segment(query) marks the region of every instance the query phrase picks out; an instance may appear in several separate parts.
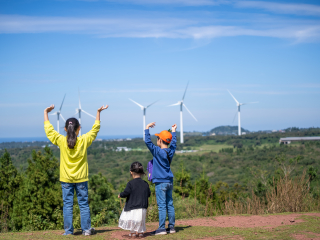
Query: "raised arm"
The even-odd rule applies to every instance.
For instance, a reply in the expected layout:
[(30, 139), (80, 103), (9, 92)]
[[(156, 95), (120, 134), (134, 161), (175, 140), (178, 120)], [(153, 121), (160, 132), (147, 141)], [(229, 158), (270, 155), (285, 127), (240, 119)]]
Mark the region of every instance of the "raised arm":
[(102, 104), (102, 108), (101, 106), (97, 111), (96, 117), (96, 121), (100, 121), (100, 115), (101, 111), (102, 111), (108, 108), (110, 106), (106, 105), (105, 108)]
[(170, 148), (173, 152), (173, 154), (176, 148), (176, 141), (177, 143), (176, 134), (176, 130), (177, 126), (175, 123), (172, 127), (172, 140), (170, 146)]
[(44, 121), (49, 121), (48, 113), (52, 111), (54, 109), (54, 105), (52, 104), (51, 106), (46, 108), (44, 111)]
[(100, 129), (100, 115), (101, 111), (102, 111), (108, 108), (110, 106), (106, 105), (104, 108), (104, 106), (100, 107), (97, 111), (96, 118), (95, 122), (92, 128), (88, 133), (84, 134), (83, 135), (83, 136), (86, 140), (88, 145), (87, 146), (89, 147), (95, 139), (96, 138), (98, 133)]
[(54, 109), (54, 105), (51, 105), (51, 106), (45, 109), (44, 112), (44, 127), (46, 135), (51, 142), (56, 145), (59, 146), (60, 142), (61, 138), (62, 140), (63, 135), (60, 134), (56, 131), (54, 129), (52, 125), (49, 121), (48, 113), (52, 111)]
[(153, 144), (151, 140), (151, 137), (149, 131), (150, 126), (152, 129), (155, 125), (155, 122), (151, 122), (153, 123), (149, 123), (146, 127), (145, 132), (145, 143), (148, 148), (153, 156), (154, 156), (158, 148), (158, 147)]

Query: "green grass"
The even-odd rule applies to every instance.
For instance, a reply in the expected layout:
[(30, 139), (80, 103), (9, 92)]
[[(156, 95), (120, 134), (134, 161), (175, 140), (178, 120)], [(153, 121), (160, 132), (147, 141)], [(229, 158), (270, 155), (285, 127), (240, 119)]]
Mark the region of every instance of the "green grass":
[[(278, 227), (266, 229), (262, 227), (248, 228), (229, 227), (225, 228), (219, 227), (210, 227), (192, 226), (180, 225), (176, 226), (177, 233), (173, 234), (149, 237), (147, 238), (164, 239), (197, 239), (213, 237), (229, 238), (256, 239), (294, 239), (293, 235), (296, 234), (302, 235), (309, 238), (314, 238), (320, 235), (320, 217), (313, 216), (301, 215), (300, 218), (304, 220), (304, 222), (292, 225), (286, 225)], [(10, 233), (6, 233), (0, 234), (0, 239), (10, 239), (14, 240), (31, 239), (81, 239), (86, 237), (81, 235), (79, 231), (75, 231), (75, 236), (61, 236), (64, 230), (58, 230), (54, 231), (42, 231), (32, 232)], [(123, 236), (126, 232), (119, 229), (115, 226), (97, 228), (97, 234), (89, 237), (91, 239), (114, 239), (111, 234), (121, 230)], [(151, 225), (156, 228), (155, 224)]]
[[(183, 153), (186, 154), (202, 154), (205, 152), (214, 152), (219, 153), (220, 150), (224, 148), (234, 148), (233, 145), (223, 144), (206, 144), (199, 146), (195, 147), (191, 147), (191, 149), (194, 150), (199, 150), (199, 152), (189, 153)], [(261, 149), (263, 149), (261, 148), (272, 146), (270, 145), (275, 145), (271, 143), (265, 143), (255, 147)], [(184, 150), (188, 150), (190, 147), (183, 147)]]

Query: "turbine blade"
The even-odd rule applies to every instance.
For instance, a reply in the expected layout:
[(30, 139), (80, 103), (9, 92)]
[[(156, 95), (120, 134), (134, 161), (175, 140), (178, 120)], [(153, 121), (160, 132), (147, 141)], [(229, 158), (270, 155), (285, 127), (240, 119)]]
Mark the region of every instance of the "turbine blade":
[(95, 118), (97, 118), (92, 115), (83, 110), (81, 111), (83, 112), (95, 119)]
[(63, 103), (64, 103), (65, 98), (66, 94), (65, 94), (62, 102), (60, 107), (59, 111), (61, 111)]
[(198, 121), (191, 112), (186, 106), (184, 103), (183, 105), (193, 118), (197, 121)]
[(159, 101), (158, 99), (157, 101), (156, 101), (152, 103), (145, 108), (147, 108)]
[(79, 109), (81, 109), (80, 95), (80, 92), (78, 87), (79, 102)]
[(57, 115), (57, 112), (53, 113), (48, 115)]
[(178, 102), (178, 103), (170, 105), (168, 106), (173, 106), (180, 105), (180, 102)]
[(236, 118), (238, 112), (236, 112), (234, 117), (232, 123), (233, 124)]
[(66, 122), (66, 121), (60, 112), (60, 115), (64, 122)]
[(239, 105), (244, 105), (257, 103), (259, 102), (249, 102), (247, 103), (242, 103)]
[(145, 107), (140, 104), (129, 98), (130, 102), (131, 101), (142, 108), (143, 108)]
[(183, 96), (182, 101), (184, 100), (185, 96), (189, 83), (190, 82), (188, 82)]
[(231, 93), (229, 90), (227, 90), (236, 102), (238, 105), (239, 103), (236, 99)]

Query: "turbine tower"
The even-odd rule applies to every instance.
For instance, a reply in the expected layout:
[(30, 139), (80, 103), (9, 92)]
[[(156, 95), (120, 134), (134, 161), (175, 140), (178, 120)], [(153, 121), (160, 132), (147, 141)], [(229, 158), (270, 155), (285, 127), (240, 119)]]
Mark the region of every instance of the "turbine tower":
[(63, 117), (61, 113), (61, 111), (63, 104), (66, 94), (65, 94), (59, 110), (60, 111), (58, 111), (54, 113), (49, 115), (57, 115), (57, 130), (58, 134), (60, 132), (59, 121), (59, 120), (60, 115), (64, 122), (66, 121)]
[(145, 140), (145, 136), (144, 132), (146, 124), (146, 109), (148, 108), (155, 103), (159, 101), (159, 100), (156, 101), (145, 107), (140, 104), (129, 98), (130, 102), (131, 101), (140, 107), (143, 112), (143, 140)]
[(78, 88), (79, 100), (79, 107), (80, 108), (76, 109), (76, 114), (74, 115), (78, 114), (79, 119), (80, 129), (79, 136), (81, 136), (81, 112), (83, 112), (89, 116), (95, 119), (96, 118), (92, 115), (88, 113), (81, 108), (80, 96), (80, 92)]
[(237, 105), (238, 113), (238, 134), (240, 137), (241, 133), (241, 128), (240, 113), (240, 106), (249, 104), (254, 103), (259, 103), (257, 102), (241, 103), (239, 103), (236, 99), (231, 93), (229, 90), (228, 91), (232, 97), (235, 101)]
[(185, 97), (185, 96), (188, 86), (189, 83), (188, 83), (183, 96), (182, 100), (177, 102), (178, 103), (176, 103), (168, 106), (173, 106), (180, 105), (180, 143), (184, 143), (183, 134), (183, 115), (182, 113), (183, 109), (183, 105), (186, 109), (195, 120), (198, 121), (186, 106), (183, 102)]

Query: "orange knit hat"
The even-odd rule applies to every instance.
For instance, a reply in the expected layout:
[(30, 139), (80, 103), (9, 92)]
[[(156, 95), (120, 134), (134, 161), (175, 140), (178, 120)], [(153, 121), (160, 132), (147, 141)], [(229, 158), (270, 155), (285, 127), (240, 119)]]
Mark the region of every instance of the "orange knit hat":
[(155, 134), (155, 136), (159, 137), (159, 138), (168, 143), (170, 143), (172, 139), (172, 135), (169, 131), (165, 130), (163, 132), (162, 130), (159, 134)]

